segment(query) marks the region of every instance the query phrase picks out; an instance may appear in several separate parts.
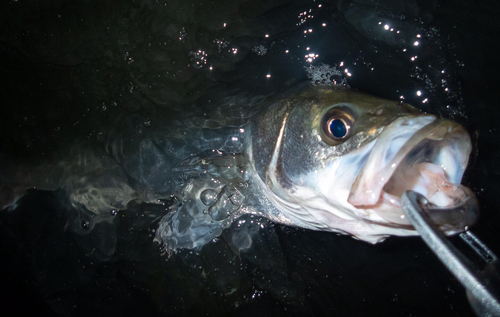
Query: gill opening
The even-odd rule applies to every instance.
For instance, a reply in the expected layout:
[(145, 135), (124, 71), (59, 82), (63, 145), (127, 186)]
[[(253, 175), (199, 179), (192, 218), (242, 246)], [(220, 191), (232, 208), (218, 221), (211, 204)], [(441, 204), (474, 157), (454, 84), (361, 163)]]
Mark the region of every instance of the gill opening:
[(282, 147), (284, 131), (285, 129), (287, 120), (289, 113), (287, 112), (284, 116), (282, 123), (276, 142), (272, 157), (267, 170), (266, 177), (266, 181), (270, 188), (275, 188), (279, 185), (276, 174), (277, 170), (277, 164)]

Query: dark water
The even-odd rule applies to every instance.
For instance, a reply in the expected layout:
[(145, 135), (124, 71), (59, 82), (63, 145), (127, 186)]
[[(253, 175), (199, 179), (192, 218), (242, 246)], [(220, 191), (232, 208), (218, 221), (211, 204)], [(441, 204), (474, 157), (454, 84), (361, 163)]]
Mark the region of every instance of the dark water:
[[(194, 115), (237, 117), (252, 112), (251, 98), (282, 90), (308, 79), (304, 66), (339, 65), (351, 87), (382, 97), (404, 100), (422, 109), (464, 123), (474, 139), (474, 152), (464, 181), (478, 196), (483, 214), (473, 230), (499, 255), (500, 150), (497, 66), (498, 9), (494, 2), (420, 1), (129, 1), (18, 1), (2, 1), (0, 12), (1, 173), (3, 181), (12, 181), (14, 169), (29, 177), (47, 161), (65, 161), (75, 144), (98, 156), (106, 156), (106, 141), (117, 131), (128, 131), (127, 140), (140, 140), (143, 132), (149, 136)], [(197, 252), (183, 251), (167, 259), (152, 241), (156, 222), (166, 211), (159, 206), (131, 202), (126, 210), (121, 210), (87, 231), (82, 227), (81, 212), (70, 205), (64, 191), (29, 190), (12, 212), (5, 210), (0, 214), (2, 263), (0, 273), (4, 307), (23, 313), (52, 316), (279, 316), (473, 316), (462, 288), (418, 238), (393, 238), (374, 246), (345, 236), (290, 228), (247, 217), (248, 227), (226, 229), (220, 238)], [(147, 163), (134, 155), (142, 149), (140, 141), (127, 143), (123, 164), (129, 169), (128, 180), (137, 186), (161, 180), (140, 178)], [(251, 235), (253, 247), (239, 251), (240, 239)], [(2, 198), (10, 193), (2, 188)], [(314, 53), (311, 63), (305, 59)]]

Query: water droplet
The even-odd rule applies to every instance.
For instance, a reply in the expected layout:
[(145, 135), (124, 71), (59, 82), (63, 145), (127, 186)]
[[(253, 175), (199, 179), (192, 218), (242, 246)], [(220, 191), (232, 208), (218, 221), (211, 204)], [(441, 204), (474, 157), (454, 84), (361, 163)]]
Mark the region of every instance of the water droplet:
[(242, 196), (237, 194), (235, 194), (229, 197), (230, 202), (234, 205), (239, 206), (242, 204)]
[(200, 194), (200, 198), (203, 204), (207, 206), (209, 206), (213, 204), (216, 200), (217, 198), (217, 193), (215, 190), (211, 189), (206, 189)]
[(83, 220), (81, 223), (81, 227), (84, 229), (88, 229), (90, 226), (90, 222), (86, 220)]

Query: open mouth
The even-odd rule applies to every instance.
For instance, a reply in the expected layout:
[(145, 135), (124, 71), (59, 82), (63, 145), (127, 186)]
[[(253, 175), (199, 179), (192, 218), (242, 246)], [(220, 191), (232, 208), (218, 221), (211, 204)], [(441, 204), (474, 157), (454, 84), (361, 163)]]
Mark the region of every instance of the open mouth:
[(351, 189), (348, 202), (357, 208), (373, 210), (391, 226), (411, 226), (400, 205), (400, 197), (407, 190), (413, 190), (425, 196), (429, 202), (428, 214), (441, 229), (447, 231), (459, 231), (473, 224), (477, 218), (477, 201), (470, 189), (460, 184), (461, 179), (468, 162), (471, 146), (469, 135), (462, 126), (452, 121), (437, 119), (433, 116), (412, 117), (399, 118), (384, 130), (377, 141), (361, 172), (357, 177)]

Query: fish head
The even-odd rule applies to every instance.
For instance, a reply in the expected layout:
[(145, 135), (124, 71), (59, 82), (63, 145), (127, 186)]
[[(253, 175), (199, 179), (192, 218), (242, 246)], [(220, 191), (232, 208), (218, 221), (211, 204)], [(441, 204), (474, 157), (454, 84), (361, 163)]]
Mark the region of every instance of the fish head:
[(471, 190), (460, 184), (471, 150), (471, 142), (467, 131), (458, 123), (421, 112), (409, 104), (379, 98), (351, 90), (320, 87), (309, 87), (279, 98), (264, 112), (258, 115), (251, 121), (246, 149), (247, 157), (265, 196), (285, 220), (281, 222), (310, 229), (350, 234), (359, 239), (375, 243), (390, 235), (417, 235), (416, 231), (406, 217), (400, 204), (400, 197), (405, 190), (413, 190), (425, 196), (432, 206), (430, 216), (443, 231), (450, 233), (461, 231), (475, 222), (477, 218), (477, 208), (469, 211), (459, 207), (466, 201), (476, 201)]

